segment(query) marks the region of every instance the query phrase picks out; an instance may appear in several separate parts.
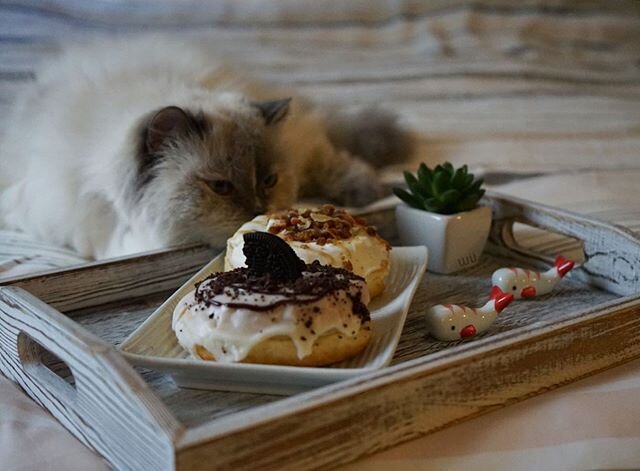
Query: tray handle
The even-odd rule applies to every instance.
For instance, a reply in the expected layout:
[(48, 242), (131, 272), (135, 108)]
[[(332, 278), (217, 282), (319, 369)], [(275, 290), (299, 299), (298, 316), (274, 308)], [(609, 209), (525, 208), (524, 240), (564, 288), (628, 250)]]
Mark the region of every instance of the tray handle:
[(108, 455), (113, 465), (119, 469), (168, 469), (174, 461), (173, 442), (182, 431), (181, 426), (130, 365), (108, 344), (95, 336), (73, 321), (20, 288), (6, 287), (0, 289), (0, 368), (7, 377), (19, 384), (30, 397), (48, 410), (81, 441), (103, 455)]
[(635, 294), (640, 290), (640, 270), (635, 269), (640, 266), (640, 241), (636, 235), (625, 228), (601, 221), (590, 219), (571, 212), (511, 197), (505, 197), (492, 193), (485, 198), (484, 202), (492, 207), (493, 215), (489, 249), (495, 253), (501, 254), (539, 264), (541, 260), (548, 262), (546, 257), (528, 251), (519, 246), (513, 234), (513, 225), (518, 222), (575, 238), (582, 241), (585, 259), (583, 263), (571, 272), (571, 276), (592, 285), (623, 296)]

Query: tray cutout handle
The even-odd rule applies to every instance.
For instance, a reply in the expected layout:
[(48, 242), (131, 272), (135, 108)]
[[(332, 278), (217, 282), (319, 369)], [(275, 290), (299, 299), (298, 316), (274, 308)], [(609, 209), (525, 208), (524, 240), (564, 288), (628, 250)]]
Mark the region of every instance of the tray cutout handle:
[(492, 192), (482, 201), (492, 207), (493, 217), (489, 250), (534, 264), (539, 263), (541, 257), (519, 249), (513, 234), (513, 224), (517, 222), (558, 233), (582, 241), (584, 256), (584, 262), (574, 269), (569, 276), (618, 295), (627, 296), (640, 293), (640, 260), (640, 239), (632, 232), (624, 228), (602, 221), (587, 218), (571, 212), (511, 197), (504, 197)]
[(70, 367), (54, 353), (48, 350), (24, 331), (22, 331), (18, 334), (17, 341), (17, 348), (19, 357), (25, 372), (52, 392), (55, 391), (54, 396), (59, 397), (64, 395), (68, 396), (67, 400), (74, 400), (77, 393), (75, 377)]
[[(173, 469), (175, 440), (183, 433), (182, 427), (159, 399), (153, 394), (144, 381), (113, 347), (95, 336), (73, 321), (20, 288), (0, 288), (0, 370), (10, 379), (19, 384), (30, 397), (48, 410), (81, 441), (109, 459), (117, 469)], [(71, 375), (65, 375), (65, 368)]]
[[(496, 231), (502, 245), (517, 254), (544, 262), (547, 266), (553, 263), (557, 255), (562, 255), (573, 260), (579, 265), (585, 261), (584, 245), (584, 241), (548, 228), (542, 228), (538, 226), (520, 222), (513, 220), (505, 220), (496, 225)], [(561, 247), (552, 252), (545, 250), (540, 252), (521, 244), (521, 237), (527, 229), (534, 237), (545, 235), (550, 238), (545, 242), (555, 243)]]

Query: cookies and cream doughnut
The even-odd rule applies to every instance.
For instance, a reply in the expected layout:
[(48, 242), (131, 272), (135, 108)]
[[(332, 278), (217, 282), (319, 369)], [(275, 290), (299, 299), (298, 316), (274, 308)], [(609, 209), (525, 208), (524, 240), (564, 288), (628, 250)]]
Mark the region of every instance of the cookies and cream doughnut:
[(276, 235), (286, 241), (300, 258), (308, 264), (316, 260), (323, 264), (347, 269), (364, 278), (372, 298), (384, 292), (385, 279), (389, 271), (389, 257), (390, 245), (376, 233), (375, 229), (369, 227), (359, 218), (355, 218), (345, 211), (326, 204), (318, 209), (290, 210), (259, 216), (246, 223), (228, 240), (225, 262), (225, 271), (245, 266), (245, 258), (243, 252), (243, 235), (248, 232), (263, 231)]
[(180, 344), (195, 357), (222, 362), (242, 362), (305, 366), (317, 366), (330, 364), (352, 357), (366, 347), (371, 335), (368, 309), (369, 295), (364, 279), (347, 270), (322, 265), (317, 261), (306, 265), (282, 239), (264, 232), (244, 234), (243, 244), (249, 267), (214, 274), (197, 284), (194, 290), (181, 300), (174, 311), (172, 326)]

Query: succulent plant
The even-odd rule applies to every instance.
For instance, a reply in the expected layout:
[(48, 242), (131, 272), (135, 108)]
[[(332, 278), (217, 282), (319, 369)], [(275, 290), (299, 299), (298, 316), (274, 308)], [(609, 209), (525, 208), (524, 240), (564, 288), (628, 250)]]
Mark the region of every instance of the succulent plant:
[(469, 173), (467, 165), (455, 169), (451, 163), (447, 162), (432, 169), (422, 163), (419, 167), (416, 175), (405, 171), (404, 176), (409, 192), (399, 188), (394, 188), (394, 194), (411, 207), (441, 214), (453, 214), (473, 209), (486, 191), (481, 188), (484, 179), (475, 179), (473, 174)]

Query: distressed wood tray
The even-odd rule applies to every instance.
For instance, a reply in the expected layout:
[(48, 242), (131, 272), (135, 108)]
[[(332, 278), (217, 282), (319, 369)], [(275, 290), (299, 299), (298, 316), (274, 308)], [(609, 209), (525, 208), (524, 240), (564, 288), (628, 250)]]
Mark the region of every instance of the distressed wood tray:
[[(135, 258), (127, 258), (10, 282), (0, 290), (0, 370), (61, 421), (79, 439), (105, 457), (117, 469), (189, 470), (210, 469), (310, 469), (334, 466), (526, 398), (640, 356), (640, 274), (640, 240), (624, 229), (555, 209), (494, 195), (485, 199), (495, 212), (490, 243), (479, 265), (456, 276), (426, 275), (417, 293), (391, 367), (289, 397), (179, 389), (164, 373), (131, 367), (115, 349), (166, 297), (216, 254), (211, 249), (199, 247), (155, 253)], [(547, 229), (577, 238), (584, 253), (584, 263), (567, 277), (552, 295), (536, 300), (511, 304), (489, 331), (469, 342), (441, 343), (425, 336), (423, 314), (427, 306), (436, 302), (464, 302), (477, 305), (490, 290), (490, 274), (496, 267), (515, 264), (531, 267), (547, 264), (552, 258), (523, 249), (512, 232), (515, 221)], [(367, 215), (393, 241), (393, 211), (385, 210)]]

